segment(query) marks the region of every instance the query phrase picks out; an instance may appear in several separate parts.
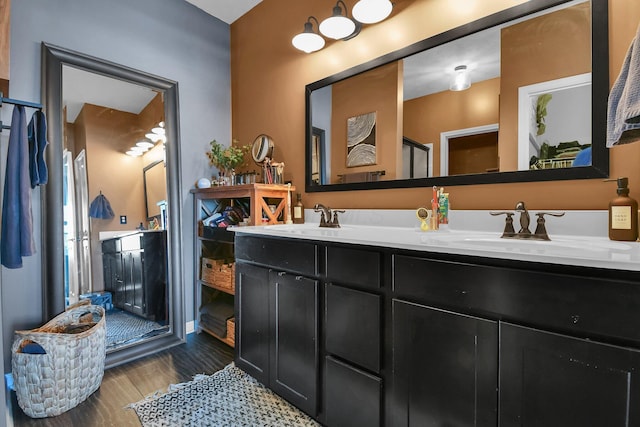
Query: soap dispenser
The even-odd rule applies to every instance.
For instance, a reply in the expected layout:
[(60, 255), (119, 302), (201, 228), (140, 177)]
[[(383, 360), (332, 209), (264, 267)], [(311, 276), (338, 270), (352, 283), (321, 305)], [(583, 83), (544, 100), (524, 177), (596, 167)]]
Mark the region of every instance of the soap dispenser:
[(638, 237), (638, 205), (637, 201), (629, 197), (628, 177), (621, 177), (617, 179), (617, 191), (618, 197), (612, 200), (609, 204), (609, 237), (611, 240), (624, 241), (635, 241)]

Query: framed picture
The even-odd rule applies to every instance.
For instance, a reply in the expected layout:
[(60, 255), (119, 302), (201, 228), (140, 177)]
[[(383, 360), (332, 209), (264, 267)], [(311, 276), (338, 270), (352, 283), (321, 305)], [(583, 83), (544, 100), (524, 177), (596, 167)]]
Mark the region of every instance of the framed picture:
[(376, 165), (376, 112), (373, 112), (352, 117), (347, 119), (347, 150), (346, 167), (354, 167), (372, 165)]

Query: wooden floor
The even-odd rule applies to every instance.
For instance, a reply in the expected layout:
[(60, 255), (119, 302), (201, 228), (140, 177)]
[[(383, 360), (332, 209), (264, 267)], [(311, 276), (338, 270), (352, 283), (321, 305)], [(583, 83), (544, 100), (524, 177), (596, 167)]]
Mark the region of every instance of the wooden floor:
[(205, 333), (189, 334), (186, 343), (145, 358), (107, 370), (105, 374), (100, 388), (84, 402), (75, 408), (56, 417), (40, 419), (32, 419), (25, 415), (17, 404), (15, 392), (11, 393), (9, 410), (13, 414), (14, 426), (43, 426), (69, 427), (116, 426), (120, 427), (141, 425), (133, 409), (123, 409), (129, 404), (137, 401), (158, 390), (165, 390), (171, 384), (190, 381), (195, 374), (211, 374), (221, 369), (233, 360), (233, 349)]

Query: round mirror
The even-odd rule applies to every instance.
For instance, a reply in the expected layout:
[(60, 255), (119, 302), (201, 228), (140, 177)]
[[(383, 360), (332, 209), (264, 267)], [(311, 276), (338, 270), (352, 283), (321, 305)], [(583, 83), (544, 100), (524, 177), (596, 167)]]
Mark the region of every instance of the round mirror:
[(272, 158), (272, 153), (274, 148), (274, 144), (273, 140), (269, 135), (262, 134), (254, 139), (251, 151), (253, 160), (259, 165), (265, 162), (266, 158)]

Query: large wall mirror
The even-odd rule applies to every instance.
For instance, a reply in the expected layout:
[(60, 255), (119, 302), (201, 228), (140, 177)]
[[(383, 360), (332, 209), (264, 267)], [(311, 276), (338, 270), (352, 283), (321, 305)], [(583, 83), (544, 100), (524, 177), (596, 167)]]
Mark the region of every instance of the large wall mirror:
[[(607, 98), (609, 85), (608, 66), (608, 0), (538, 0), (524, 3), (427, 39), (387, 55), (308, 85), (306, 89), (306, 192), (412, 187), (599, 178), (609, 176), (609, 158), (605, 143)], [(323, 135), (322, 152), (318, 152), (318, 135)]]
[(43, 43), (43, 96), (47, 112), (50, 147), (46, 151), (50, 180), (43, 193), (43, 271), (44, 317), (49, 319), (80, 299), (88, 299), (107, 306), (107, 368), (185, 341), (185, 322), (183, 310), (179, 153), (177, 97), (177, 83), (172, 81), (69, 50)]

